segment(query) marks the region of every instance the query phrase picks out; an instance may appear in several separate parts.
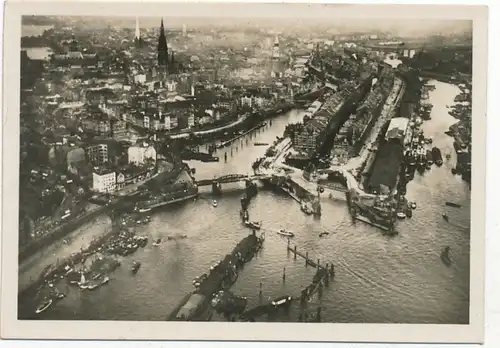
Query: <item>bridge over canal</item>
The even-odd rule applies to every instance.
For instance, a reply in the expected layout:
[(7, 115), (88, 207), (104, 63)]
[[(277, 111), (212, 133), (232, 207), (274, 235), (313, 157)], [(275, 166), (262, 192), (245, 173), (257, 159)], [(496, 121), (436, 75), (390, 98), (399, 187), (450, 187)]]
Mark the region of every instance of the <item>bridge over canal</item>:
[(248, 174), (229, 174), (231, 175), (226, 175), (218, 177), (215, 177), (211, 179), (207, 179), (197, 180), (196, 183), (199, 186), (206, 186), (218, 183), (220, 184), (227, 183), (233, 183), (248, 180), (252, 181), (255, 180), (262, 180), (267, 179), (271, 176), (263, 174), (252, 175)]

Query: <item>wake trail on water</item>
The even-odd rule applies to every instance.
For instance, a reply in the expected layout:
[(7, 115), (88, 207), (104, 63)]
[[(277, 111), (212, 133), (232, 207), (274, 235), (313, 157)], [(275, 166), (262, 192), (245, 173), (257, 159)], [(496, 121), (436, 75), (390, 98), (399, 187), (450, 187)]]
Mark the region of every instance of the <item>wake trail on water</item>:
[[(387, 281), (383, 282), (386, 278), (377, 278), (381, 281), (376, 281), (368, 277), (364, 274), (360, 272), (353, 269), (342, 255), (343, 254), (338, 254), (336, 266), (338, 265), (340, 269), (346, 271), (346, 273), (356, 278), (366, 284), (369, 284), (373, 286), (386, 292), (390, 292), (392, 291), (401, 295), (411, 298), (418, 298), (419, 296), (408, 291), (405, 291), (403, 287), (396, 285), (398, 284), (391, 283)], [(376, 273), (376, 269), (374, 269), (372, 273)]]

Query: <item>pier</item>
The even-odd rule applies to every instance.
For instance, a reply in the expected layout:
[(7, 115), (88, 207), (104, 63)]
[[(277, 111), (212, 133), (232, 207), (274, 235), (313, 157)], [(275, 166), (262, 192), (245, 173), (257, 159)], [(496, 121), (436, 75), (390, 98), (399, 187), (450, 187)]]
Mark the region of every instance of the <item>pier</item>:
[(214, 294), (223, 288), (227, 290), (236, 280), (238, 276), (238, 269), (251, 260), (255, 254), (262, 246), (264, 238), (258, 237), (254, 232), (241, 240), (232, 251), (231, 253), (226, 255), (223, 259), (211, 268), (208, 274), (203, 275), (194, 282), (196, 290), (184, 297), (178, 306), (168, 315), (167, 320), (181, 320), (196, 321), (205, 320), (210, 311), (210, 302)]
[[(317, 270), (310, 284), (301, 291), (299, 296), (283, 296), (290, 299), (280, 306), (270, 303), (259, 305), (244, 312), (239, 318), (243, 321), (255, 321), (256, 318), (266, 314), (272, 315), (278, 311), (281, 307), (287, 312), (291, 304), (294, 299), (299, 299), (301, 308), (302, 309), (306, 307), (308, 302), (314, 294), (318, 293), (320, 297), (322, 295), (323, 287), (327, 287), (335, 275), (335, 269), (333, 263), (321, 265), (319, 259), (316, 261), (309, 257), (309, 253), (298, 251), (296, 246), (291, 247), (289, 242), (287, 245), (287, 252), (293, 253), (295, 259), (299, 257), (305, 260), (306, 267), (311, 266), (317, 269)], [(283, 273), (283, 279), (285, 282), (285, 270), (284, 268)]]
[(318, 260), (316, 261), (309, 257), (309, 253), (307, 251), (305, 254), (297, 249), (296, 245), (292, 247), (291, 248), (290, 243), (288, 243), (287, 246), (287, 252), (291, 252), (293, 255), (295, 260), (296, 258), (297, 260), (297, 256), (305, 260), (306, 266), (311, 266), (315, 268), (321, 269), (325, 269), (325, 271), (328, 264), (324, 266), (320, 264), (320, 259), (316, 259)]

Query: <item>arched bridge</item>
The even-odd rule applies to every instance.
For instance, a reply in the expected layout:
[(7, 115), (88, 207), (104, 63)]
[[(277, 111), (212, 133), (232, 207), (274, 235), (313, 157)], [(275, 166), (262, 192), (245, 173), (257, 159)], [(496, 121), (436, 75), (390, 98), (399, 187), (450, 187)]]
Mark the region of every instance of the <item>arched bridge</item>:
[(270, 177), (267, 175), (261, 174), (257, 175), (233, 174), (229, 174), (231, 175), (226, 175), (218, 177), (214, 177), (213, 179), (207, 179), (199, 180), (195, 183), (199, 186), (204, 186), (211, 185), (215, 183), (221, 183), (219, 184), (228, 183), (232, 183), (247, 180), (257, 180), (266, 179)]

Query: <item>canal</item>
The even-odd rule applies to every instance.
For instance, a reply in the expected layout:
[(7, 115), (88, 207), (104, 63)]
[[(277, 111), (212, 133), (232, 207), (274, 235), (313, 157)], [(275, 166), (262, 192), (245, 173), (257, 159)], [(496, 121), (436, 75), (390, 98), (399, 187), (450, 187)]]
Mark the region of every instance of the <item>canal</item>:
[[(250, 219), (262, 221), (264, 229), (275, 230), (285, 228), (296, 233), (292, 243), (322, 263), (333, 262), (336, 266), (336, 277), (320, 298), (311, 303), (312, 312), (321, 304), (323, 321), (361, 323), (467, 323), (469, 314), (469, 286), (470, 194), (467, 184), (450, 172), (456, 161), (451, 139), (443, 133), (457, 120), (448, 115), (446, 105), (451, 105), (459, 89), (455, 86), (433, 81), (437, 88), (429, 94), (433, 104), (432, 119), (423, 124), (425, 135), (433, 137), (435, 146), (440, 147), (444, 154), (451, 153), (453, 157), (441, 167), (435, 167), (421, 175), (417, 173), (407, 189), (407, 197), (418, 204), (412, 218), (397, 223), (398, 236), (392, 238), (382, 235), (379, 230), (361, 223), (352, 223), (345, 201), (322, 199), (323, 214), (320, 220), (301, 213), (299, 205), (287, 196), (261, 190), (249, 207)], [(42, 319), (115, 320), (163, 320), (187, 292), (193, 291), (192, 280), (206, 271), (232, 249), (250, 231), (241, 225), (239, 213), (242, 183), (225, 185), (217, 207), (213, 207), (210, 188), (203, 189), (200, 199), (154, 212), (150, 225), (140, 226), (138, 233), (158, 238), (179, 233), (186, 234), (188, 239), (164, 242), (156, 247), (149, 244), (132, 256), (123, 259), (123, 266), (112, 274), (110, 283), (92, 292), (61, 288), (69, 295), (42, 314)], [(238, 295), (249, 297), (249, 307), (282, 295), (298, 296), (301, 289), (309, 284), (314, 274), (312, 267), (305, 267), (304, 261), (287, 254), (286, 240), (272, 232), (267, 232), (263, 250), (245, 266), (232, 290)], [(188, 162), (200, 179), (222, 175), (249, 173), (253, 160), (265, 153), (265, 147), (253, 146), (254, 141), (270, 143), (281, 135), (286, 124), (300, 120), (305, 112), (293, 110), (274, 119), (271, 125), (237, 141), (230, 147), (217, 150), (221, 163)], [(450, 245), (451, 268), (446, 267), (440, 260), (441, 248)], [(276, 319), (282, 321), (296, 321), (298, 313), (293, 311)], [(142, 262), (141, 270), (133, 276), (129, 268), (134, 260)], [(461, 209), (444, 207), (445, 200), (463, 204)], [(443, 211), (451, 217), (449, 223), (441, 218)], [(259, 285), (262, 281), (263, 297), (259, 298)], [(330, 232), (327, 237), (319, 238), (319, 232)], [(228, 152), (228, 162), (224, 162), (224, 152)], [(281, 278), (286, 267), (286, 279)]]

